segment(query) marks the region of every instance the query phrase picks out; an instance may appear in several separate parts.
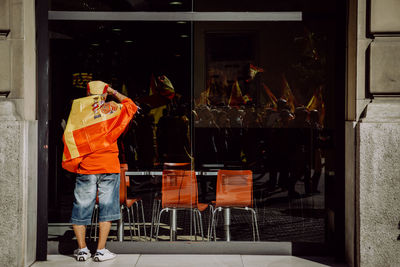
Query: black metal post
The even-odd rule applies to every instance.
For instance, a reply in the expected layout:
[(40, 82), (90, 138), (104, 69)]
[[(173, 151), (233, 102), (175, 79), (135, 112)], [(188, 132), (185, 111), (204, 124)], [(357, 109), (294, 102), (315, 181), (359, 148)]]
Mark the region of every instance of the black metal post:
[(37, 211), (37, 235), (36, 260), (43, 261), (47, 259), (48, 220), (48, 171), (49, 167), (48, 160), (48, 146), (49, 140), (48, 136), (49, 126), (49, 107), (50, 103), (49, 90), (49, 49), (48, 26), (48, 0), (36, 0), (36, 36), (37, 58), (37, 108), (38, 130), (38, 188)]

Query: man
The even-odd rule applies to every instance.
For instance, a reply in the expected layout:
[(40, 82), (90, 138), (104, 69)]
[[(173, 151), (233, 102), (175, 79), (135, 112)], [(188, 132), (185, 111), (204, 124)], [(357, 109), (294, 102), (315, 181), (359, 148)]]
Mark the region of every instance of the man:
[[(99, 240), (96, 253), (93, 261), (102, 261), (116, 258), (115, 254), (107, 250), (105, 246), (111, 225), (111, 221), (120, 219), (119, 189), (120, 177), (120, 163), (118, 157), (118, 150), (117, 139), (121, 135), (138, 108), (133, 101), (110, 87), (102, 81), (92, 81), (87, 84), (87, 97), (74, 100), (63, 137), (64, 145), (64, 152), (62, 165), (64, 169), (77, 174), (76, 183), (74, 193), (75, 199), (72, 212), (71, 221), (77, 240), (79, 248), (75, 252), (76, 260), (84, 261), (91, 257), (85, 241), (86, 225), (91, 224), (91, 217), (97, 194), (99, 198)], [(121, 103), (112, 102), (105, 102), (108, 93)]]

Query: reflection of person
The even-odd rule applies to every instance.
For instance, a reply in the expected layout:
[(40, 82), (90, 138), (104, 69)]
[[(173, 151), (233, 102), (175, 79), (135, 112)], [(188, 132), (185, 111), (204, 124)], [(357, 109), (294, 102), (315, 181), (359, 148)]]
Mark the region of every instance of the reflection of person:
[(163, 109), (162, 113), (163, 113), (158, 122), (156, 131), (157, 145), (158, 158), (161, 163), (165, 162), (167, 155), (168, 150), (167, 149), (169, 140), (168, 139), (167, 132), (168, 128), (168, 124), (170, 120), (168, 109)]
[[(99, 81), (88, 82), (88, 96), (74, 100), (64, 134), (63, 139), (64, 143), (63, 168), (71, 172), (77, 173), (76, 183), (74, 193), (75, 199), (73, 206), (71, 220), (79, 248), (75, 252), (76, 260), (81, 261), (87, 260), (91, 255), (86, 245), (85, 238), (86, 225), (91, 224), (91, 216), (96, 200), (97, 192), (99, 199), (99, 240), (94, 260), (101, 261), (112, 259), (117, 256), (104, 248), (110, 229), (112, 221), (120, 218), (119, 188), (120, 178), (120, 165), (118, 157), (118, 150), (117, 139), (123, 132), (136, 111), (137, 107), (130, 99), (113, 89), (103, 82)], [(113, 101), (104, 103), (107, 94), (112, 95), (121, 103), (119, 104)]]
[(294, 152), (291, 157), (293, 164), (293, 178), (292, 178), (294, 182), (301, 179), (301, 177), (304, 177), (304, 181), (305, 189), (306, 194), (311, 194), (311, 188), (310, 165), (310, 124), (308, 120), (309, 111), (304, 107), (297, 107), (295, 111), (295, 118), (290, 122), (290, 126), (292, 133), (292, 137), (294, 141)]
[(138, 166), (145, 169), (153, 167), (155, 158), (154, 130), (155, 125), (154, 122), (154, 116), (150, 112), (151, 108), (148, 106), (144, 106), (142, 110), (142, 115), (135, 117), (137, 123), (136, 132), (135, 130), (137, 142), (137, 150)]
[(310, 113), (310, 119), (312, 131), (312, 135), (311, 139), (312, 145), (312, 163), (311, 167), (314, 169), (314, 173), (312, 177), (311, 178), (311, 187), (312, 193), (320, 193), (318, 189), (318, 187), (322, 171), (322, 155), (320, 146), (321, 138), (321, 131), (322, 127), (319, 123), (319, 111), (317, 110), (312, 110)]

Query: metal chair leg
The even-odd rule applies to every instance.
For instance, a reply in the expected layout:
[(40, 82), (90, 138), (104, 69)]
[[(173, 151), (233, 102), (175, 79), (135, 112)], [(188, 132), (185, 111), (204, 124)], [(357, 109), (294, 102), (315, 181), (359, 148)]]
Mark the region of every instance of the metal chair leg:
[(258, 228), (257, 215), (255, 211), (253, 210), (254, 217), (255, 223), (256, 233), (258, 241), (260, 241), (259, 229)]
[(138, 202), (135, 202), (136, 210), (137, 217), (138, 233), (138, 237), (140, 241), (141, 239), (141, 235), (140, 226), (140, 222), (139, 217), (140, 219), (139, 214), (139, 207)]
[(257, 218), (256, 211), (252, 208), (247, 208), (252, 212), (253, 216), (252, 217), (254, 221), (255, 225), (256, 233), (258, 241), (260, 241), (260, 239), (258, 227)]
[(154, 231), (154, 227), (155, 222), (159, 221), (159, 219), (158, 217), (161, 204), (161, 201), (157, 199), (154, 199), (153, 204), (153, 209), (154, 215), (152, 215), (152, 222), (150, 236), (150, 240), (151, 242), (153, 237)]
[(214, 236), (216, 242), (216, 227), (218, 226), (218, 222), (220, 215), (219, 215), (222, 210), (223, 212), (223, 208), (221, 207), (217, 208), (219, 209), (215, 209), (219, 212), (218, 213), (216, 216), (216, 220), (214, 226)]
[(161, 216), (164, 211), (165, 211), (169, 212), (167, 211), (170, 209), (167, 208), (163, 209), (159, 212), (158, 217), (158, 221), (155, 223), (157, 223), (156, 234), (155, 240), (157, 241), (158, 240), (158, 236), (159, 232), (160, 222)]
[(251, 218), (252, 226), (253, 240), (255, 243), (255, 227), (254, 223), (255, 225), (254, 218), (253, 214), (250, 210), (251, 214)]
[(199, 234), (200, 233), (201, 235), (200, 223), (200, 219), (198, 215), (197, 209), (194, 209), (194, 212), (196, 216), (196, 222), (195, 220), (196, 226), (196, 228)]
[(194, 232), (194, 238), (196, 242), (197, 240), (197, 231), (196, 227), (197, 228), (196, 224), (197, 224), (196, 214), (194, 210), (192, 208), (191, 212), (193, 216), (192, 215), (193, 220)]
[(156, 212), (157, 200), (158, 199), (154, 198), (152, 208), (151, 226), (150, 231), (150, 241), (152, 241), (153, 236), (153, 232), (154, 222), (156, 219)]
[(135, 213), (135, 210), (133, 204), (130, 209), (131, 209), (132, 219), (133, 235), (137, 236), (136, 229)]
[(209, 215), (208, 222), (207, 237), (209, 242), (211, 239), (210, 233), (211, 229), (211, 223), (212, 219), (211, 221), (213, 215), (213, 211), (214, 209), (212, 205), (209, 205)]
[(125, 208), (127, 213), (128, 221), (130, 236), (132, 242), (133, 240), (132, 230), (131, 219), (131, 215), (130, 208), (126, 207)]
[(214, 240), (215, 242), (216, 240), (216, 224), (215, 226), (216, 222), (216, 218), (215, 220), (216, 212), (220, 209), (218, 208), (214, 210), (213, 209), (211, 224), (211, 231), (213, 232)]
[(204, 241), (204, 237), (203, 226), (202, 220), (201, 213), (199, 210), (197, 210), (199, 219), (200, 229), (202, 237), (202, 241)]
[[(160, 210), (161, 206), (161, 200), (158, 200), (157, 203), (158, 203), (157, 207), (157, 211)], [(160, 217), (159, 219), (160, 214), (157, 212), (156, 211), (156, 215), (158, 215), (158, 219), (160, 222)]]
[(141, 199), (140, 201), (142, 213), (142, 219), (144, 231), (144, 238), (146, 242), (147, 240), (146, 225), (144, 211), (143, 201)]

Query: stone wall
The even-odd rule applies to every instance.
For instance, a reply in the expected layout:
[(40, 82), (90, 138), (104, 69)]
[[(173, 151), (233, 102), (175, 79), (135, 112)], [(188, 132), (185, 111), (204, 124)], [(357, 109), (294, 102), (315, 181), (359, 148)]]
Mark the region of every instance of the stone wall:
[(0, 266), (21, 266), (20, 256), (17, 252), (22, 252), (22, 224), (23, 218), (22, 214), (23, 200), (22, 194), (23, 190), (23, 184), (20, 178), (21, 174), (20, 166), (21, 158), (20, 148), (22, 143), (22, 138), (21, 134), (23, 131), (21, 121), (3, 121), (0, 122), (0, 136), (1, 140), (0, 145), (0, 174), (0, 214), (2, 215), (0, 218), (0, 249), (2, 252), (0, 255)]
[(15, 106), (12, 101), (0, 100), (0, 200), (0, 251), (0, 266), (28, 266), (35, 260), (36, 226), (36, 201), (37, 195), (36, 178), (37, 160), (36, 162), (37, 146), (37, 123), (34, 121), (22, 121), (15, 111)]
[(35, 16), (35, 1), (29, 0), (0, 0), (0, 30), (10, 30), (9, 36), (0, 38), (0, 91), (10, 92), (8, 98), (0, 98), (0, 230), (0, 266), (29, 266), (35, 261), (36, 253), (37, 167), (37, 130), (36, 111), (36, 87)]
[[(356, 246), (357, 256), (354, 263), (360, 266), (400, 266), (400, 243), (397, 239), (400, 232), (398, 225), (400, 218), (400, 73), (399, 69), (400, 63), (400, 18), (399, 14), (400, 0), (370, 0), (369, 9), (365, 9), (366, 25), (358, 24), (358, 28), (361, 32), (365, 30), (365, 36), (371, 39), (364, 54), (366, 61), (364, 66), (366, 70), (364, 90), (370, 102), (364, 110), (363, 117), (359, 119), (356, 129), (355, 173), (356, 179), (355, 187), (356, 211)], [(368, 2), (362, 0), (358, 0), (359, 4)]]
[[(367, 109), (367, 115), (358, 126), (358, 136), (359, 174), (359, 204), (360, 258), (360, 266), (400, 266), (400, 243), (397, 239), (400, 232), (398, 225), (400, 218), (400, 101), (391, 100), (377, 100), (369, 105)], [(397, 115), (396, 118), (389, 116), (383, 118), (384, 114), (391, 112), (392, 115)]]

